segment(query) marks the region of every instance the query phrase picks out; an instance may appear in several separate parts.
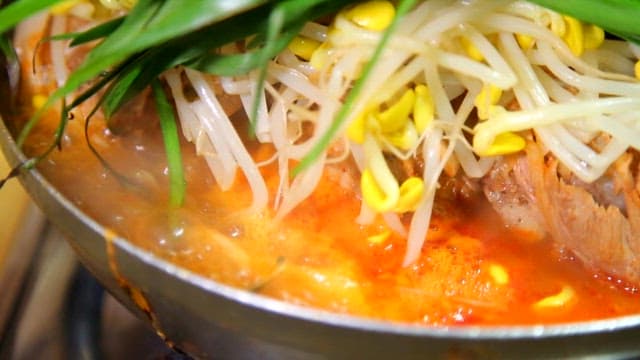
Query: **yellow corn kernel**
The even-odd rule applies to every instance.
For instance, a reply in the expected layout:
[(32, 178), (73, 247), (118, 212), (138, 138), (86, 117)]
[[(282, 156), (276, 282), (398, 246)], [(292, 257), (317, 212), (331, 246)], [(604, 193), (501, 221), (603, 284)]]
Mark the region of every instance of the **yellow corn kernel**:
[(391, 234), (392, 233), (388, 230), (379, 234), (373, 235), (368, 237), (367, 239), (370, 244), (372, 244), (376, 245), (381, 244), (387, 240)]
[(408, 177), (400, 186), (400, 194), (398, 202), (393, 210), (400, 213), (411, 211), (415, 211), (419, 204), (422, 197), (424, 193), (424, 183), (422, 179), (417, 177)]
[(380, 213), (390, 211), (396, 204), (399, 199), (395, 196), (388, 196), (378, 184), (370, 169), (365, 169), (361, 176), (361, 189), (363, 198), (367, 204), (375, 211)]
[(508, 154), (515, 153), (524, 149), (526, 145), (526, 142), (524, 138), (514, 133), (510, 132), (505, 132), (496, 136), (492, 144), (484, 153), (479, 155), (486, 156), (491, 156), (504, 155)]
[(424, 85), (417, 85), (415, 88), (415, 96), (416, 94), (413, 110), (413, 118), (416, 130), (420, 134), (425, 131), (434, 119), (435, 111), (433, 100), (429, 89)]
[(500, 99), (502, 95), (502, 90), (494, 85), (490, 84), (484, 84), (480, 93), (476, 97), (474, 101), (474, 105), (476, 106), (478, 118), (481, 120), (485, 120), (489, 118), (489, 111), (491, 106), (497, 104)]
[(547, 308), (556, 308), (560, 307), (565, 306), (571, 302), (575, 296), (575, 292), (569, 285), (564, 285), (559, 293), (546, 297), (540, 300), (533, 304), (534, 308), (539, 310)]
[(130, 9), (136, 4), (137, 0), (100, 0), (100, 3), (105, 7), (113, 10), (117, 10)]
[(317, 70), (322, 69), (328, 63), (331, 53), (331, 49), (327, 42), (324, 42), (318, 47), (314, 50), (309, 60), (310, 65)]
[(48, 97), (44, 95), (38, 94), (39, 95), (34, 95), (32, 98), (32, 104), (33, 108), (37, 110), (42, 108), (46, 103), (48, 101)]
[(411, 122), (407, 122), (405, 126), (401, 129), (397, 131), (389, 133), (385, 133), (384, 136), (390, 143), (402, 150), (408, 150), (412, 148), (417, 144), (419, 137), (415, 127)]
[(387, 28), (391, 23), (395, 15), (395, 9), (392, 3), (388, 1), (369, 1), (357, 5), (350, 9), (345, 13), (345, 17), (362, 28), (375, 31), (381, 31)]
[(484, 60), (484, 56), (480, 51), (467, 37), (463, 36), (461, 37), (460, 38), (460, 42), (467, 55), (473, 59), (480, 62)]
[(382, 132), (393, 132), (402, 129), (408, 121), (415, 102), (415, 94), (413, 90), (409, 89), (404, 93), (400, 99), (383, 112), (377, 114), (376, 118)]
[(488, 269), (489, 273), (489, 274), (495, 283), (499, 285), (506, 285), (509, 281), (509, 275), (504, 267), (498, 264), (490, 264)]
[(84, 1), (82, 0), (68, 0), (60, 2), (50, 8), (50, 12), (55, 15), (59, 15), (67, 13), (70, 9), (77, 5), (79, 3)]
[(590, 24), (586, 24), (583, 26), (584, 44), (584, 49), (595, 49), (601, 46), (605, 38), (605, 34), (603, 29), (595, 25)]
[(364, 142), (366, 131), (366, 120), (369, 115), (368, 112), (365, 111), (360, 114), (354, 118), (347, 128), (347, 134), (348, 138), (356, 143), (361, 144)]
[(296, 36), (288, 45), (288, 49), (292, 51), (295, 55), (309, 62), (316, 49), (322, 44), (320, 42), (309, 38), (300, 36)]
[(582, 23), (578, 20), (572, 17), (567, 16), (563, 16), (566, 25), (565, 32), (563, 39), (568, 46), (572, 53), (577, 56), (581, 56), (584, 50), (584, 37)]
[(532, 48), (535, 42), (534, 38), (528, 35), (520, 34), (516, 34), (515, 36), (518, 43), (521, 49), (526, 50), (528, 50)]
[(640, 79), (640, 60), (638, 60), (635, 64), (634, 69), (635, 78)]

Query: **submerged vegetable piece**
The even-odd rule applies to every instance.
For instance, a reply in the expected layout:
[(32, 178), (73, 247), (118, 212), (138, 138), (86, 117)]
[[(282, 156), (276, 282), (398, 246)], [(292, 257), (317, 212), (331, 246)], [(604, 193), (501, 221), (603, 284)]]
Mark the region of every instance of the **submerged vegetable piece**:
[(534, 308), (538, 310), (543, 310), (545, 309), (567, 307), (574, 300), (575, 294), (573, 290), (570, 286), (564, 285), (558, 294), (551, 295), (540, 300), (533, 305)]

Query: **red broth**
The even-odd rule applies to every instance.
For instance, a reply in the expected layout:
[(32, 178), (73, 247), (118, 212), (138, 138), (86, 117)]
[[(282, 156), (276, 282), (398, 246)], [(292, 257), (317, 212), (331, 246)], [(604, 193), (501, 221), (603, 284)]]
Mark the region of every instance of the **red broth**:
[[(535, 240), (526, 234), (505, 228), (487, 203), (480, 202), (463, 212), (456, 203), (442, 201), (432, 220), (430, 232), (419, 260), (408, 268), (401, 265), (405, 249), (405, 239), (387, 231), (382, 219), (369, 226), (358, 225), (353, 220), (358, 214), (360, 202), (353, 193), (337, 184), (331, 176), (326, 176), (314, 194), (282, 221), (276, 222), (270, 209), (260, 214), (249, 214), (243, 210), (251, 201), (250, 190), (241, 176), (229, 192), (219, 191), (203, 160), (194, 154), (190, 144), (183, 144), (188, 191), (185, 207), (169, 211), (166, 166), (162, 144), (153, 109), (149, 106), (147, 119), (142, 119), (122, 134), (114, 135), (105, 129), (103, 120), (96, 120), (90, 127), (92, 141), (100, 153), (114, 169), (138, 185), (125, 185), (102, 166), (85, 144), (80, 113), (71, 123), (61, 152), (55, 152), (40, 164), (40, 170), (71, 200), (95, 219), (136, 244), (178, 265), (209, 278), (289, 302), (368, 317), (432, 325), (469, 324), (536, 324), (598, 319), (640, 312), (640, 296), (635, 289), (589, 270), (570, 254), (554, 247), (550, 241)], [(37, 154), (49, 143), (57, 117), (52, 113), (30, 137), (25, 150), (30, 154)], [(267, 167), (262, 170), (270, 187), (275, 188), (278, 180), (274, 169)], [(538, 302), (546, 298), (560, 303), (541, 307)], [(270, 148), (255, 146), (256, 157)]]
[[(56, 187), (90, 216), (135, 244), (167, 260), (208, 278), (293, 303), (373, 318), (429, 325), (471, 324), (476, 325), (545, 324), (598, 319), (640, 313), (640, 295), (636, 289), (588, 269), (569, 253), (554, 247), (549, 240), (540, 241), (504, 226), (486, 202), (479, 201), (471, 207), (447, 201), (438, 204), (422, 254), (418, 261), (407, 267), (401, 266), (406, 241), (399, 235), (388, 233), (382, 219), (364, 227), (354, 222), (361, 204), (353, 192), (342, 187), (328, 173), (311, 197), (280, 222), (274, 221), (271, 209), (256, 215), (244, 211), (251, 201), (251, 194), (243, 178), (239, 177), (230, 192), (220, 192), (204, 161), (195, 154), (192, 145), (183, 142), (183, 154), (188, 186), (185, 206), (171, 211), (168, 205), (168, 183), (165, 157), (157, 122), (152, 105), (143, 103), (145, 116), (139, 119), (135, 115), (125, 120), (129, 126), (117, 135), (107, 130), (102, 119), (96, 118), (89, 127), (90, 140), (106, 162), (135, 185), (124, 183), (106, 169), (89, 150), (84, 138), (83, 109), (76, 110), (64, 138), (61, 151), (54, 151), (38, 167)], [(50, 110), (29, 137), (24, 150), (30, 155), (40, 154), (51, 142), (59, 116)], [(31, 112), (33, 95), (50, 91), (46, 85), (25, 90), (21, 97), (24, 115)], [(263, 173), (272, 191), (279, 180), (273, 167), (264, 167)], [(253, 146), (254, 156), (264, 158), (272, 151), (266, 146)], [(27, 56), (23, 65), (28, 78), (31, 58)], [(9, 125), (20, 128), (20, 120)]]

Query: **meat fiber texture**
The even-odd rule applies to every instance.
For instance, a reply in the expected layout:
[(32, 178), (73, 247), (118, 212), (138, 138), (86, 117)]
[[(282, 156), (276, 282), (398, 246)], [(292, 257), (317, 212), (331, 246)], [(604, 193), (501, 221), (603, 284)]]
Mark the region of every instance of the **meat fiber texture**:
[(506, 225), (530, 231), (541, 237), (548, 236), (559, 245), (571, 251), (588, 266), (595, 270), (636, 286), (640, 285), (640, 198), (639, 193), (640, 183), (634, 175), (638, 169), (637, 153), (626, 153), (614, 164), (603, 178), (592, 184), (581, 183), (564, 174), (556, 159), (545, 155), (538, 145), (530, 143), (523, 154), (507, 157), (495, 164), (491, 171), (483, 180), (483, 190), (488, 200), (501, 216)]

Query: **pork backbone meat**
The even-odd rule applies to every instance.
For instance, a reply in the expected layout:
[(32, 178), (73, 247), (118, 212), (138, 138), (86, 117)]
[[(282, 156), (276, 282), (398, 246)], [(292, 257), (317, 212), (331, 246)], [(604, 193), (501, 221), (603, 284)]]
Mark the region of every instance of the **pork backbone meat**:
[(636, 286), (640, 285), (640, 182), (631, 170), (638, 170), (638, 160), (634, 161), (635, 154), (627, 153), (615, 162), (601, 180), (591, 184), (585, 184), (560, 175), (558, 161), (552, 157), (545, 157), (540, 148), (532, 142), (523, 154), (506, 157), (495, 164), (490, 172), (482, 181), (483, 193), (508, 226), (530, 231), (541, 237), (549, 236), (556, 244), (571, 251), (588, 266), (599, 272), (607, 274)]

